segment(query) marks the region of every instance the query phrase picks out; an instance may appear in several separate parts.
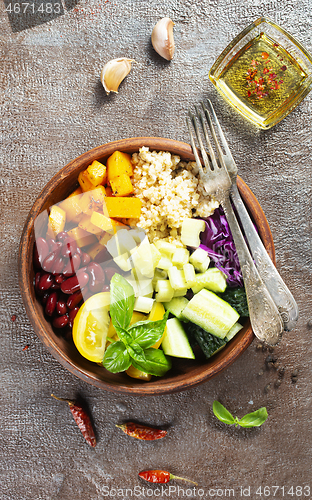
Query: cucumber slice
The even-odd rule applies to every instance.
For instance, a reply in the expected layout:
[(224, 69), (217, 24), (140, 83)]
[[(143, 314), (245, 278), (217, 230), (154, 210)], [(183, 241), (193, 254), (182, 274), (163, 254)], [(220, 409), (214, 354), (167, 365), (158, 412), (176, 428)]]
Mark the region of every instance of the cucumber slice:
[(184, 317), (182, 313), (183, 310), (187, 305), (189, 301), (184, 297), (175, 297), (177, 298), (173, 298), (170, 302), (167, 302), (163, 304), (166, 310), (169, 310), (171, 314), (172, 314), (177, 318), (180, 320)]
[(189, 262), (189, 251), (185, 248), (177, 248), (174, 253), (172, 259), (172, 264), (178, 268), (180, 269), (186, 264)]
[(161, 344), (163, 349), (164, 353), (171, 356), (176, 357), (191, 359), (195, 359), (195, 356), (191, 347), (189, 341), (185, 332), (180, 322), (176, 317), (171, 319), (167, 320), (165, 333)]
[(184, 245), (195, 248), (199, 247), (200, 243), (200, 232), (203, 232), (205, 229), (205, 222), (204, 220), (189, 218), (183, 219), (181, 230), (181, 240)]
[(193, 286), (196, 280), (196, 276), (194, 267), (192, 264), (188, 263), (183, 266), (184, 276), (188, 288), (189, 288)]
[(233, 325), (233, 326), (229, 331), (226, 336), (224, 340), (228, 342), (229, 341), (244, 327), (239, 323), (238, 322)]
[(192, 287), (192, 290), (195, 294), (205, 288), (217, 293), (221, 293), (225, 291), (227, 284), (225, 275), (219, 269), (215, 268), (211, 268), (203, 273), (199, 273), (195, 275), (195, 282)]
[(183, 311), (183, 316), (204, 329), (208, 332), (222, 339), (224, 339), (229, 331), (239, 318), (239, 314), (227, 303), (214, 294), (213, 292), (203, 289), (193, 297)]
[(173, 297), (174, 293), (174, 290), (171, 285), (169, 281), (170, 280), (159, 280), (156, 282), (155, 291), (157, 292), (155, 298), (156, 302), (166, 302), (170, 301)]
[(215, 336), (209, 333), (202, 328), (195, 324), (190, 322), (185, 326), (186, 330), (192, 344), (192, 340), (197, 343), (205, 355), (206, 359), (208, 359), (218, 352), (226, 345), (226, 341)]
[(187, 288), (185, 279), (184, 278), (184, 274), (183, 270), (178, 269), (176, 266), (173, 266), (168, 269), (168, 273), (169, 279), (171, 285), (174, 290), (183, 290)]
[(150, 312), (152, 309), (154, 303), (154, 299), (152, 298), (144, 297), (140, 296), (136, 298), (134, 305), (134, 311), (145, 313), (150, 313)]

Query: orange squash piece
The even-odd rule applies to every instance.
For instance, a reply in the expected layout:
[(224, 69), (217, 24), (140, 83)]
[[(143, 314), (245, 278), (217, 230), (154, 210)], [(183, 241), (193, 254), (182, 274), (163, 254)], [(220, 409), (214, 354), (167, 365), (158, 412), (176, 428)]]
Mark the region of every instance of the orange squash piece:
[(97, 239), (95, 235), (90, 233), (81, 228), (81, 227), (77, 226), (68, 231), (67, 234), (74, 239), (79, 247), (82, 247), (97, 243)]
[(116, 196), (127, 196), (131, 194), (132, 194), (134, 189), (130, 179), (129, 175), (124, 173), (117, 177), (113, 178), (110, 182), (113, 194)]
[(141, 208), (142, 204), (140, 198), (130, 197), (107, 197), (105, 200), (106, 209), (108, 213), (109, 217), (116, 218), (139, 218), (141, 214)]
[(78, 181), (83, 192), (89, 191), (90, 190), (94, 188), (94, 186), (90, 181), (87, 175), (86, 170), (85, 170), (81, 172), (80, 173), (78, 177)]
[(96, 160), (94, 160), (91, 165), (88, 166), (86, 170), (86, 175), (89, 180), (94, 187), (105, 184), (106, 180), (106, 166)]
[(133, 175), (133, 170), (131, 160), (131, 156), (125, 152), (116, 151), (107, 159), (107, 180), (109, 181), (116, 177), (117, 177), (124, 173), (129, 175), (129, 176)]

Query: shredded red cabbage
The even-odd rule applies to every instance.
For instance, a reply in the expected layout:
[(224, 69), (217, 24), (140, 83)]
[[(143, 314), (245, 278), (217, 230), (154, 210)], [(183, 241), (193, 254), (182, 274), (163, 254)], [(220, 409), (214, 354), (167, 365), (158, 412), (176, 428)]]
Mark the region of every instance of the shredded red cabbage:
[(227, 277), (227, 284), (231, 287), (243, 287), (243, 280), (236, 250), (231, 232), (227, 220), (221, 207), (220, 207), (215, 210), (213, 215), (208, 218), (205, 218), (206, 227), (205, 231), (201, 234), (201, 243), (200, 247), (207, 251), (209, 256), (217, 268), (221, 270)]

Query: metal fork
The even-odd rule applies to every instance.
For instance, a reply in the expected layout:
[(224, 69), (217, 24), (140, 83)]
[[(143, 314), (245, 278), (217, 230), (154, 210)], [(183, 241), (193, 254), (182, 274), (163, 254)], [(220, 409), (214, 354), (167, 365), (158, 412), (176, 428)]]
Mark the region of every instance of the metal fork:
[[(210, 162), (206, 153), (196, 119), (195, 115), (189, 110), (189, 115), (186, 119), (189, 131), (192, 147), (199, 172), (200, 177), (203, 182), (207, 194), (214, 196), (222, 207), (229, 224), (233, 237), (243, 277), (248, 304), (251, 324), (254, 334), (261, 340), (273, 345), (277, 344), (284, 329), (282, 319), (274, 302), (265, 285), (260, 277), (249, 251), (234, 213), (230, 200), (230, 192), (232, 183), (223, 159), (222, 151), (214, 133), (213, 137), (219, 157), (218, 163), (210, 141), (205, 120), (197, 107), (197, 113), (200, 118), (203, 128), (210, 156), (211, 162)], [(205, 167), (203, 167), (198, 154), (192, 129), (192, 124), (200, 148)], [(207, 117), (210, 129), (214, 129), (208, 110), (206, 117)]]
[[(231, 198), (238, 214), (245, 233), (248, 244), (260, 276), (264, 282), (278, 309), (284, 323), (284, 329), (288, 331), (292, 330), (295, 326), (299, 316), (298, 307), (291, 293), (282, 279), (267, 252), (252, 222), (238, 191), (237, 184), (237, 167), (228, 145), (213, 107), (211, 101), (207, 99), (208, 108), (202, 103), (203, 110), (209, 123), (213, 122), (218, 131), (225, 153), (220, 152), (232, 182), (231, 194)], [(215, 142), (217, 141), (214, 128), (210, 128), (213, 137)]]

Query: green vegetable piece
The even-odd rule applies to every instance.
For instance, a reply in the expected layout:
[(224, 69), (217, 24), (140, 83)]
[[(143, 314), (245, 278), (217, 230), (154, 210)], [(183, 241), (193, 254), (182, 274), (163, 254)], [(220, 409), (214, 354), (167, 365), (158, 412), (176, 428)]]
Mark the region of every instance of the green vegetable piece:
[(139, 362), (145, 362), (146, 360), (145, 354), (143, 349), (142, 348), (138, 343), (134, 342), (132, 344), (127, 346), (127, 351), (131, 358)]
[(116, 373), (121, 372), (126, 370), (130, 367), (131, 363), (131, 359), (127, 351), (126, 347), (122, 341), (117, 341), (110, 345), (109, 345), (105, 352), (103, 360), (103, 365), (109, 372)]
[(183, 326), (185, 329), (190, 339), (194, 339), (199, 346), (203, 352), (207, 360), (215, 354), (223, 347), (226, 345), (226, 341), (209, 333), (199, 326), (191, 322)]
[(134, 367), (146, 373), (157, 376), (163, 376), (172, 366), (170, 358), (166, 357), (162, 350), (151, 348), (147, 348), (144, 352), (146, 359), (147, 360), (143, 362), (139, 362), (133, 359), (132, 358), (132, 363)]
[(249, 313), (247, 299), (246, 294), (244, 288), (228, 288), (223, 294), (218, 294), (223, 300), (227, 302), (237, 311), (239, 315), (245, 317), (249, 317)]
[(262, 425), (266, 420), (268, 416), (267, 409), (263, 407), (256, 411), (251, 413), (247, 414), (239, 420), (237, 416), (234, 418), (230, 412), (220, 403), (218, 401), (214, 401), (213, 406), (213, 412), (218, 419), (224, 423), (230, 425), (235, 424), (236, 428), (239, 425), (245, 428), (257, 427)]
[(169, 310), (161, 320), (155, 321), (144, 321), (138, 322), (131, 326), (128, 331), (132, 337), (141, 347), (145, 349), (151, 347), (160, 340), (162, 336), (165, 329), (169, 313)]
[(222, 422), (230, 425), (235, 423), (235, 420), (231, 413), (219, 402), (215, 400), (213, 403), (213, 412), (216, 417)]
[(118, 330), (118, 327), (125, 329), (129, 327), (133, 312), (134, 307), (135, 297), (133, 288), (127, 280), (120, 275), (116, 273), (112, 278), (110, 284), (110, 298), (111, 302), (110, 307), (110, 313), (114, 327)]
[(265, 422), (268, 417), (268, 415), (267, 411), (265, 407), (263, 407), (258, 410), (254, 412), (247, 414), (241, 419), (237, 422), (240, 426), (245, 428), (256, 427), (260, 426)]

